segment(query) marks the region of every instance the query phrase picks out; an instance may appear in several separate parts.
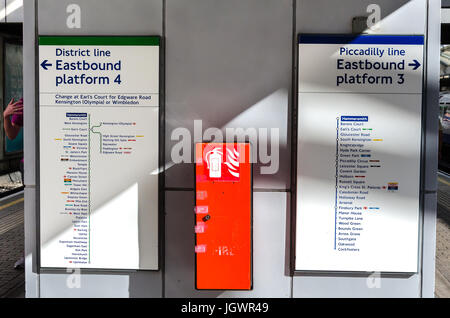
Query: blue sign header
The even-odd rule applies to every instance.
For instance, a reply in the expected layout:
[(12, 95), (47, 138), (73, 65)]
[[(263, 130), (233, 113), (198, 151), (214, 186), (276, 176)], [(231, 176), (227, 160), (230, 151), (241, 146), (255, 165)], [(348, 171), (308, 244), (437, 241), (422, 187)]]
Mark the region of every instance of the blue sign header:
[(87, 113), (66, 113), (66, 117), (87, 117)]
[(424, 45), (424, 36), (420, 35), (360, 35), (338, 34), (299, 34), (298, 38), (299, 44), (363, 44), (396, 45)]
[(344, 122), (368, 122), (368, 116), (341, 116), (341, 121)]

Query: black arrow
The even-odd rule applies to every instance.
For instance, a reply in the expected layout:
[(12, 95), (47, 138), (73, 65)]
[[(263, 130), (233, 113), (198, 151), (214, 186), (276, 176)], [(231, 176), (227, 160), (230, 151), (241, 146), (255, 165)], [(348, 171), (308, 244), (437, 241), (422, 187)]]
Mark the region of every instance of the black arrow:
[(47, 66), (48, 67), (53, 65), (52, 64), (47, 62), (49, 61), (48, 60), (44, 60), (41, 64), (42, 68), (46, 69), (44, 70), (48, 70)]
[(414, 67), (413, 70), (419, 69), (418, 68), (422, 65), (415, 59), (412, 61), (415, 63), (409, 63), (408, 66), (412, 66)]

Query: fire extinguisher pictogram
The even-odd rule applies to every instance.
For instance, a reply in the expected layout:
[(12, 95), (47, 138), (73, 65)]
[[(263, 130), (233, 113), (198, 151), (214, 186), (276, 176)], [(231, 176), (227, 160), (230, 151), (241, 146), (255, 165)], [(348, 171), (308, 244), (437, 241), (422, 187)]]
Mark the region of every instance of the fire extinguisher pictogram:
[(212, 150), (206, 153), (205, 160), (207, 164), (207, 167), (209, 171), (209, 177), (212, 178), (221, 178), (222, 176), (222, 160), (223, 154), (220, 149), (220, 148), (217, 147)]
[(218, 181), (239, 181), (240, 175), (240, 170), (239, 172), (240, 164), (240, 155), (238, 151), (232, 146), (216, 146), (210, 150), (205, 147), (205, 153), (206, 153), (204, 157), (209, 178)]

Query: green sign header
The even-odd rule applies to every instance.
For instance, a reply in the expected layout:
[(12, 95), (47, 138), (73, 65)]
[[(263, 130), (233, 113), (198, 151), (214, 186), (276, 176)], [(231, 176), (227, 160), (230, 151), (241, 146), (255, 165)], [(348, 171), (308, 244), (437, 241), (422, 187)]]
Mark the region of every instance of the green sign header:
[(90, 46), (88, 45), (96, 46), (100, 45), (109, 46), (160, 46), (160, 36), (39, 36), (39, 45), (83, 45)]

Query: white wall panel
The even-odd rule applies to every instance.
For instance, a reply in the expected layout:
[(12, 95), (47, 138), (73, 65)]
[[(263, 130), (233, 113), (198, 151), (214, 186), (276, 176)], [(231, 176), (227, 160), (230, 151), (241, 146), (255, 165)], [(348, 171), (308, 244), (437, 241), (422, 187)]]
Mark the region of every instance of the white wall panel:
[(288, 253), (286, 232), (287, 194), (282, 192), (255, 192), (253, 198), (253, 291), (195, 291), (194, 216), (194, 194), (190, 191), (167, 191), (166, 196), (166, 262), (165, 283), (166, 297), (290, 297), (290, 291), (291, 277), (286, 275), (287, 260), (286, 253)]
[[(293, 289), (293, 297), (419, 297), (421, 292), (421, 278), (419, 273), (411, 276), (382, 276), (379, 281), (381, 288), (369, 288), (366, 283), (368, 277), (353, 277), (349, 273), (338, 276), (332, 274), (326, 275), (312, 274), (308, 276), (294, 276)], [(339, 7), (326, 0), (318, 0), (313, 2), (305, 0), (297, 0), (296, 11), (296, 33), (352, 33), (352, 19), (356, 16), (367, 16), (366, 7), (374, 1), (361, 1), (347, 0), (341, 1)], [(379, 28), (373, 33), (378, 34), (425, 34), (427, 0), (399, 0), (397, 1), (377, 1), (381, 9), (381, 20)]]
[(293, 288), (293, 298), (343, 298), (347, 297), (354, 298), (405, 298), (420, 297), (420, 277), (417, 275), (409, 276), (387, 277), (372, 273), (366, 276), (360, 277), (343, 276), (341, 277), (331, 275), (327, 276), (298, 276), (294, 277)]
[[(171, 146), (177, 142), (171, 141), (171, 134), (177, 127), (185, 127), (193, 134), (194, 119), (202, 120), (204, 129), (211, 127), (223, 129), (227, 127), (256, 128), (278, 128), (281, 140), (279, 172), (272, 175), (261, 175), (259, 165), (255, 165), (254, 174), (254, 186), (258, 188), (288, 188), (290, 183), (290, 150), (288, 136), (292, 65), (292, 0), (232, 0), (228, 1), (212, 0), (166, 0), (166, 162), (170, 162)], [(193, 167), (188, 164), (179, 164), (170, 168), (166, 174), (166, 186), (171, 187), (193, 187)]]
[(6, 0), (6, 22), (9, 23), (22, 23), (23, 21), (24, 14), (23, 5), (24, 0)]
[[(39, 35), (161, 35), (162, 31), (162, 0), (97, 0), (93, 1), (87, 0), (60, 0), (56, 1), (52, 0), (38, 0), (38, 12), (39, 16), (38, 23)], [(68, 4), (79, 4), (81, 11), (81, 28), (68, 29), (66, 22), (69, 15), (66, 11)]]
[(377, 1), (367, 0), (343, 0), (339, 1), (339, 5), (332, 1), (326, 0), (317, 0), (313, 1), (305, 0), (297, 0), (297, 13), (296, 17), (297, 31), (307, 33), (352, 33), (352, 21), (353, 17), (370, 15), (366, 12), (369, 4), (375, 3), (379, 5), (381, 10), (381, 21), (378, 29), (370, 33), (381, 34), (424, 34), (426, 22), (426, 6), (427, 0), (381, 0)]
[[(162, 35), (162, 0), (133, 0), (129, 1), (111, 0), (89, 1), (85, 0), (75, 1), (62, 1), (40, 0), (37, 7), (38, 19), (38, 35)], [(71, 289), (66, 286), (67, 273), (63, 272), (48, 272), (40, 275), (40, 292), (42, 297), (161, 297), (162, 291), (162, 276), (161, 271), (132, 271), (117, 273), (113, 271), (82, 271), (81, 282), (84, 287)], [(68, 4), (77, 3), (81, 9), (81, 29), (69, 29), (66, 24), (67, 15), (66, 10)], [(26, 150), (26, 159), (31, 157), (35, 152), (30, 146)], [(34, 50), (29, 47), (24, 54), (34, 57)], [(31, 82), (24, 94), (34, 94)], [(32, 75), (30, 67), (25, 71), (30, 73), (30, 79), (34, 79), (34, 68)], [(32, 37), (31, 32), (28, 28), (24, 36)], [(30, 175), (30, 182), (35, 181)], [(35, 130), (33, 122), (30, 126)], [(34, 235), (32, 232), (25, 235)], [(26, 147), (28, 143), (26, 139), (25, 143)], [(26, 73), (23, 78), (27, 78)]]

